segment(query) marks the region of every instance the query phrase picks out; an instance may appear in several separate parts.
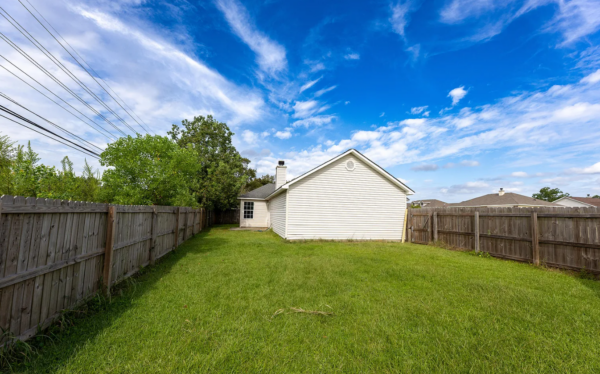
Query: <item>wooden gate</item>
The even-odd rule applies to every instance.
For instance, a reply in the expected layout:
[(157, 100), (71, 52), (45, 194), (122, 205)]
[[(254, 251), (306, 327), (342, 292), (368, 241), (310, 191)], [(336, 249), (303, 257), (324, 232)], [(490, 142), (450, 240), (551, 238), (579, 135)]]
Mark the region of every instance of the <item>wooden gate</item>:
[(408, 234), (409, 242), (414, 243), (423, 244), (427, 244), (433, 241), (432, 232), (432, 217), (430, 213), (411, 212), (413, 211), (409, 209)]

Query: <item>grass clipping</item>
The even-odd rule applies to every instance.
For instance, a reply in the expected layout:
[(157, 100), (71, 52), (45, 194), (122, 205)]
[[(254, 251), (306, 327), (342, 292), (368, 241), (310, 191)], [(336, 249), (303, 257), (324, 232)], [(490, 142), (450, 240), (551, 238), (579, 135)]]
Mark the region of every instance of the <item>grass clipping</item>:
[[(281, 314), (301, 313), (307, 314), (318, 315), (327, 316), (331, 316), (335, 314), (332, 312), (313, 310), (305, 310), (301, 308), (297, 307), (290, 307), (286, 313), (286, 309), (279, 309), (275, 311), (271, 318), (272, 319)], [(327, 307), (332, 308), (328, 306), (327, 304)]]

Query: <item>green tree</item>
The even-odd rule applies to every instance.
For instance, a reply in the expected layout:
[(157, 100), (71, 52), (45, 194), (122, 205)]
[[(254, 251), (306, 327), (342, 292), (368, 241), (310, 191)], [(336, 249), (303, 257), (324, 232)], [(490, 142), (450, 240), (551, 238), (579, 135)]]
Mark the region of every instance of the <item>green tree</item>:
[(173, 125), (169, 134), (174, 141), (182, 148), (190, 147), (197, 152), (195, 162), (199, 165), (196, 178), (197, 183), (193, 187), (193, 192), (196, 196), (199, 204), (209, 209), (217, 209), (224, 210), (238, 206), (237, 197), (251, 174), (248, 165), (250, 161), (242, 157), (233, 145), (232, 140), (233, 133), (226, 124), (218, 121), (210, 115), (206, 117), (198, 116), (191, 121), (183, 120), (181, 126)]
[(0, 136), (0, 195), (8, 194), (12, 194), (14, 180), (13, 169), (13, 165), (15, 157), (15, 153), (14, 142), (10, 140), (9, 136), (3, 135), (5, 136)]
[(110, 144), (101, 155), (100, 164), (108, 168), (102, 176), (103, 185), (100, 194), (100, 200), (107, 202), (121, 204), (150, 205), (197, 206), (195, 192), (198, 188), (198, 156), (196, 150), (191, 147), (180, 147), (174, 142), (163, 136), (139, 135), (135, 137), (123, 137)]
[(597, 198), (600, 199), (600, 195), (594, 195), (593, 198)]
[(563, 193), (560, 189), (556, 188), (551, 189), (550, 187), (545, 187), (541, 189), (539, 193), (535, 193), (531, 196), (536, 199), (551, 202), (563, 197), (570, 196), (568, 193)]
[(256, 171), (253, 169), (249, 169), (249, 176), (248, 180), (244, 186), (242, 192), (246, 192), (251, 191), (258, 188), (270, 183), (275, 183), (275, 176), (266, 174), (260, 177), (256, 177)]

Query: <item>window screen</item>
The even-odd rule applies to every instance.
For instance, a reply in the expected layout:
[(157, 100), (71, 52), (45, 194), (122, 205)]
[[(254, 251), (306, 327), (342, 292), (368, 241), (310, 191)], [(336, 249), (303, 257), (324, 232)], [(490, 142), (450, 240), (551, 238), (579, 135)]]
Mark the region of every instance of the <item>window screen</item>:
[(253, 219), (254, 202), (244, 202), (244, 219)]

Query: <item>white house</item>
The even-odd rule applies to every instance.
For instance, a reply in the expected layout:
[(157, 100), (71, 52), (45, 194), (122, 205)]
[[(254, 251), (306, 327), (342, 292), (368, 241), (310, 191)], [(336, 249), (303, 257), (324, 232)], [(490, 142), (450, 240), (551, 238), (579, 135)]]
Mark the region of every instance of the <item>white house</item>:
[(562, 206), (569, 207), (600, 207), (600, 199), (591, 197), (588, 193), (587, 197), (580, 197), (566, 196), (554, 201), (554, 203)]
[(287, 168), (281, 160), (276, 168), (276, 183), (266, 185), (240, 196), (240, 227), (269, 227), (283, 238), (292, 240), (311, 239), (402, 240), (407, 197), (415, 192), (355, 149), (351, 149), (290, 181), (285, 180)]

